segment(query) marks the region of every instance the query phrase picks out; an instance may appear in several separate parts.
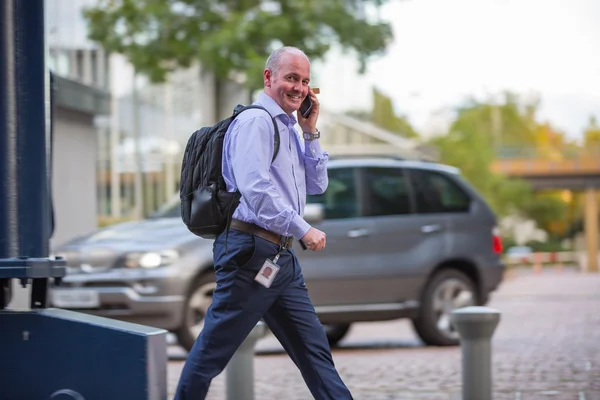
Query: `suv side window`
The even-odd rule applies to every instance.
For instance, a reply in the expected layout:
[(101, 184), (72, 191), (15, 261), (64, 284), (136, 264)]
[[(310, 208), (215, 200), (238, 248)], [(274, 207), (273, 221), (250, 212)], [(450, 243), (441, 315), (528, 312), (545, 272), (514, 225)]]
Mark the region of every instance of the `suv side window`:
[(445, 213), (468, 212), (470, 206), (471, 200), (467, 194), (454, 182), (448, 177), (439, 172), (415, 169), (411, 171), (411, 177), (415, 191), (415, 197), (418, 213)]
[(367, 216), (380, 216), (410, 214), (412, 211), (410, 187), (408, 179), (403, 170), (399, 168), (379, 167), (370, 167), (365, 169), (365, 180), (368, 193), (368, 199)]
[(329, 182), (328, 187), (324, 194), (318, 195), (307, 195), (307, 203), (313, 203), (323, 204), (325, 211), (325, 218), (328, 219), (354, 218), (359, 216), (359, 204), (356, 187), (355, 172), (355, 168), (333, 168), (328, 170), (328, 174)]

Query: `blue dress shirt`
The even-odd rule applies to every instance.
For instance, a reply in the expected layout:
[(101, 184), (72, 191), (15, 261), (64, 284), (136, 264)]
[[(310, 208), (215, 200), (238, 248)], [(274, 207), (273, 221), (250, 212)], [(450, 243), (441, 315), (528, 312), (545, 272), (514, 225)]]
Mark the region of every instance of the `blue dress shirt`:
[[(327, 168), (328, 154), (322, 150), (318, 140), (308, 141), (302, 144), (294, 126), (297, 122), (293, 115), (287, 115), (279, 105), (269, 96), (263, 92), (254, 104), (259, 105), (268, 110), (271, 116), (263, 110), (255, 109), (246, 110), (233, 121), (226, 134), (224, 142), (222, 172), (229, 191), (239, 190), (242, 195), (240, 203), (232, 217), (253, 224), (279, 234), (300, 239), (308, 232), (310, 225), (302, 218), (307, 194), (321, 194), (326, 190), (328, 183)], [(274, 129), (271, 115), (275, 118), (280, 134), (280, 148), (276, 158), (271, 165), (274, 149)]]

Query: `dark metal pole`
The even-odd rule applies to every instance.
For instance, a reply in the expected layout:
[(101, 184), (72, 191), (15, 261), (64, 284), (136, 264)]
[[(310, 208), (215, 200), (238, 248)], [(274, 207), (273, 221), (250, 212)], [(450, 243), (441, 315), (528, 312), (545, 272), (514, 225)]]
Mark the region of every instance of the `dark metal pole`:
[[(50, 231), (50, 188), (48, 172), (50, 140), (46, 120), (46, 108), (48, 92), (48, 74), (45, 61), (44, 0), (1, 0), (0, 5), (0, 279), (20, 278), (24, 282), (32, 278), (32, 300), (30, 305), (34, 308), (45, 307), (48, 283), (48, 278), (63, 276), (65, 271), (52, 271), (55, 266), (52, 260), (48, 260)], [(4, 291), (3, 286), (0, 281), (0, 291)], [(0, 309), (5, 306), (0, 299)]]
[(18, 182), (17, 166), (17, 114), (16, 110), (17, 96), (15, 69), (15, 35), (13, 18), (15, 1), (7, 0), (0, 3), (0, 258), (7, 258), (19, 256), (18, 192), (18, 186), (14, 183)]
[[(5, 258), (15, 257), (19, 254), (18, 207), (18, 194), (17, 187), (13, 184), (17, 179), (17, 163), (16, 159), (17, 149), (17, 131), (15, 73), (13, 60), (15, 56), (14, 46), (15, 42), (14, 37), (13, 10), (14, 2), (10, 1), (0, 2), (0, 259)], [(0, 278), (0, 309), (4, 308), (10, 302), (11, 278)]]
[[(16, 78), (19, 89), (17, 93), (17, 134), (19, 139), (18, 154), (19, 225), (21, 230), (20, 241), (20, 256), (39, 258), (49, 257), (49, 178), (47, 174), (48, 147), (49, 141), (46, 129), (47, 70), (45, 60), (44, 0), (31, 0), (27, 1), (11, 0), (15, 5), (15, 30), (17, 47), (15, 53)], [(45, 307), (47, 294), (48, 279), (44, 277), (32, 279), (32, 295), (31, 308)]]
[(46, 80), (44, 22), (44, 0), (29, 0), (25, 2), (18, 0), (8, 0), (14, 4), (15, 14), (15, 37), (17, 45), (15, 53), (15, 72), (18, 86), (17, 97), (18, 175), (19, 205), (19, 225), (21, 230), (20, 241), (20, 256), (35, 257), (47, 257), (49, 250), (49, 194), (47, 169), (48, 149), (49, 140), (46, 129)]

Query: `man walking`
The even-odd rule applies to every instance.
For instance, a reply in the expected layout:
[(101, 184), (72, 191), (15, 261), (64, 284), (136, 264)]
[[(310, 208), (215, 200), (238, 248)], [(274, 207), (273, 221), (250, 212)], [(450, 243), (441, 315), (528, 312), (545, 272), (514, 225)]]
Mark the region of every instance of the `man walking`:
[[(214, 262), (217, 284), (202, 332), (188, 355), (176, 393), (176, 400), (205, 399), (211, 380), (223, 370), (239, 346), (260, 319), (264, 320), (301, 372), (303, 378), (316, 400), (340, 400), (353, 399), (335, 368), (326, 335), (310, 300), (298, 260), (291, 246), (294, 239), (301, 240), (309, 250), (318, 251), (325, 249), (326, 237), (324, 233), (310, 226), (302, 217), (307, 194), (322, 194), (327, 187), (327, 153), (323, 151), (319, 143), (320, 134), (316, 126), (319, 112), (319, 104), (315, 94), (309, 90), (310, 62), (301, 49), (284, 47), (273, 52), (268, 59), (264, 72), (264, 89), (256, 103), (268, 110), (252, 109), (244, 111), (230, 124), (223, 147), (223, 175), (229, 191), (239, 190), (242, 195), (240, 203), (233, 215), (229, 233), (223, 232), (214, 242)], [(298, 121), (293, 115), (308, 94), (315, 104), (309, 116), (305, 119), (298, 112)], [(280, 147), (277, 157), (271, 162), (274, 152), (274, 128), (271, 116), (275, 119), (280, 135)], [(302, 145), (294, 126), (298, 122), (305, 141)]]

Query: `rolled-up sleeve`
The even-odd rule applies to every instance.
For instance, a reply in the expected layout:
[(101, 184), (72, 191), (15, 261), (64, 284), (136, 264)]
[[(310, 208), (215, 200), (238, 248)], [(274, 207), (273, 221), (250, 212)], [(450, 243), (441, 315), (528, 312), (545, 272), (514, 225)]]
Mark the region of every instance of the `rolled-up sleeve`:
[(318, 140), (311, 141), (305, 141), (305, 145), (304, 158), (307, 194), (316, 195), (324, 193), (327, 188), (328, 184), (327, 164), (328, 160), (328, 153), (323, 150)]
[(269, 173), (274, 150), (274, 133), (272, 121), (268, 118), (254, 117), (235, 126), (232, 132), (231, 163), (238, 189), (246, 206), (254, 213), (262, 225), (277, 233), (284, 235), (291, 235), (300, 240), (308, 231), (311, 226), (290, 206), (286, 206), (271, 180)]

